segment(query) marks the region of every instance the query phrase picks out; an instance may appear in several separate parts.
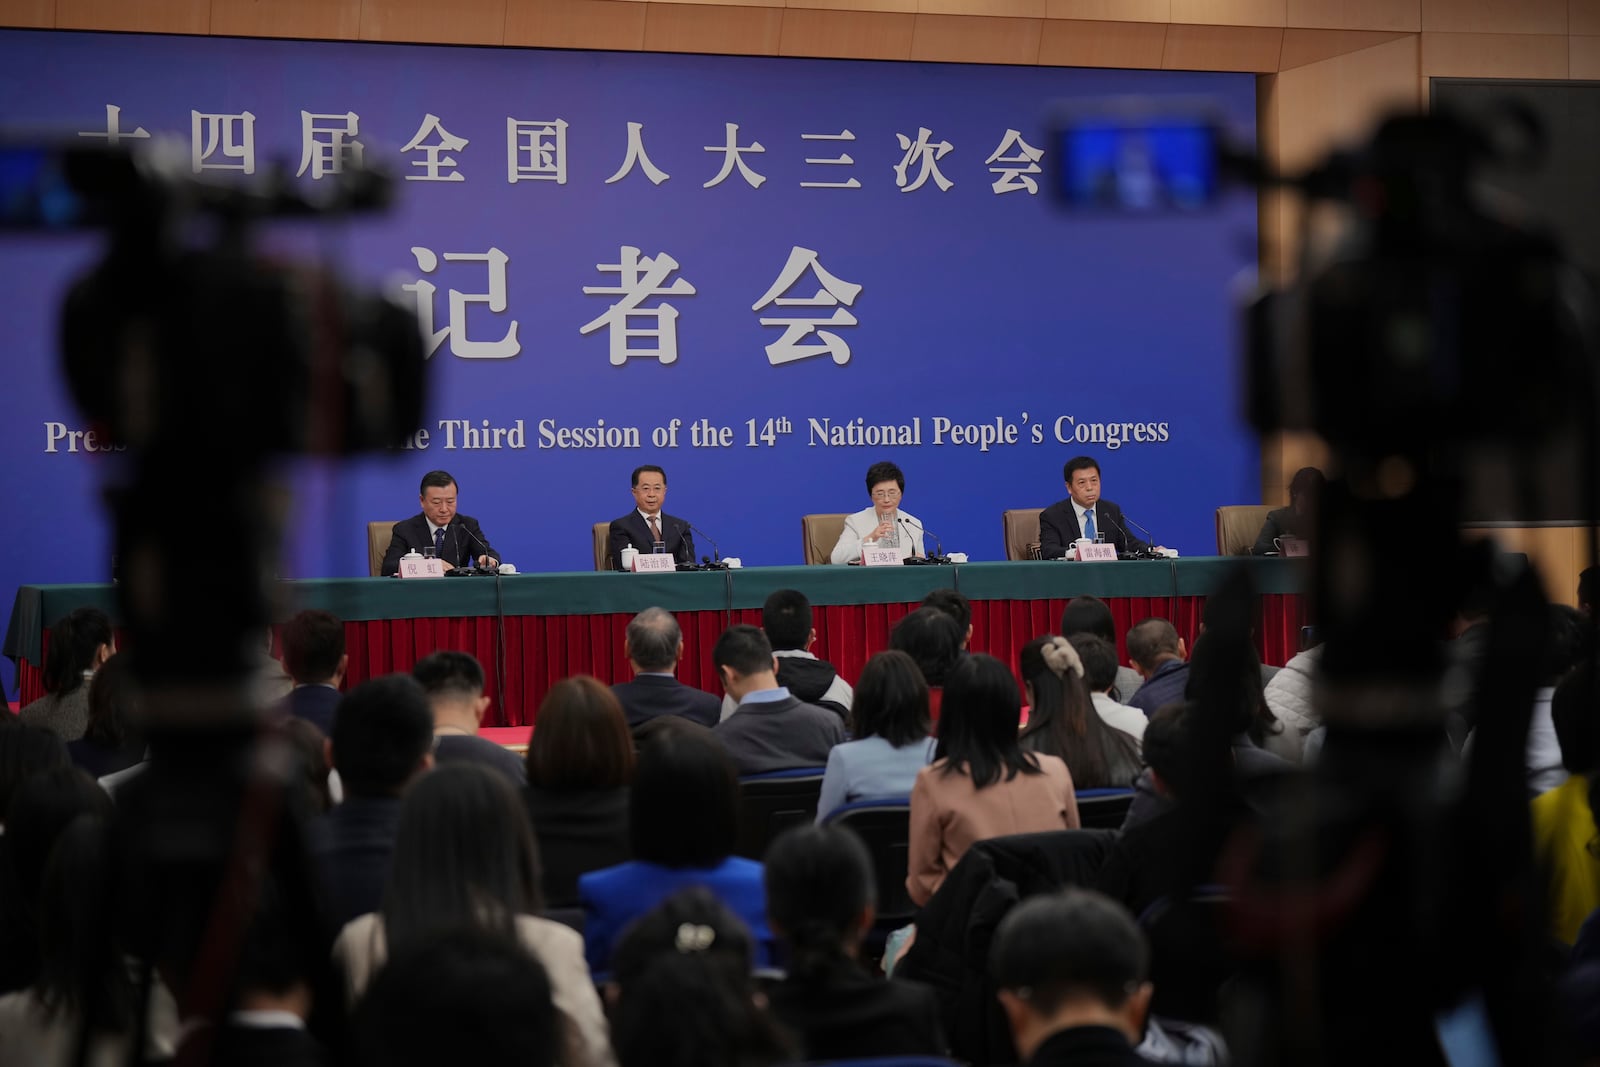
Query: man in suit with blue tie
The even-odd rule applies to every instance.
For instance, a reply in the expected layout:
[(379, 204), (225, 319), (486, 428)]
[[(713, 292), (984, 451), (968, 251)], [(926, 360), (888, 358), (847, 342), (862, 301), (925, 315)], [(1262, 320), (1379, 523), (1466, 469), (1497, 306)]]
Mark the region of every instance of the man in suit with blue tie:
[(1101, 498), (1101, 475), (1097, 461), (1087, 456), (1079, 456), (1068, 461), (1062, 474), (1070, 497), (1045, 509), (1040, 516), (1040, 556), (1045, 559), (1063, 558), (1079, 538), (1096, 539), (1115, 545), (1119, 554), (1148, 551), (1150, 546), (1130, 533), (1120, 508), (1114, 503)]
[(436, 470), (426, 474), (420, 483), (419, 499), (422, 513), (395, 524), (392, 537), (381, 567), (384, 577), (398, 573), (401, 558), (410, 550), (425, 554), (431, 549), (450, 571), (474, 563), (479, 567), (492, 568), (499, 566), (499, 553), (489, 545), (476, 519), (456, 511), (458, 491), (454, 477), (446, 471)]
[(713, 694), (684, 684), (675, 677), (675, 669), (685, 650), (681, 629), (672, 615), (660, 607), (650, 607), (636, 615), (627, 626), (624, 650), (635, 676), (632, 681), (614, 684), (612, 690), (622, 707), (630, 729), (636, 731), (648, 722), (663, 716), (678, 716), (708, 727), (715, 725), (719, 719), (720, 703)]
[(680, 518), (664, 514), (661, 509), (668, 488), (663, 467), (646, 464), (633, 470), (631, 482), (636, 509), (610, 523), (608, 552), (613, 570), (622, 570), (621, 551), (630, 546), (645, 554), (654, 552), (658, 543), (678, 563), (694, 564), (694, 546), (688, 522)]

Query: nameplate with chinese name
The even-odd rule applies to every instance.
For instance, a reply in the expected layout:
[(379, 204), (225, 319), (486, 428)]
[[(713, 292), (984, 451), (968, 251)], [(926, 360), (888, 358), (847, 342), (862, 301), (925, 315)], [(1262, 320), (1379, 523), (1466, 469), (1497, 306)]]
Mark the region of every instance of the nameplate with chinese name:
[(862, 564), (866, 566), (900, 566), (902, 562), (899, 551), (891, 546), (863, 546)]
[(1291, 537), (1281, 537), (1278, 542), (1283, 557), (1307, 557), (1310, 553), (1309, 543), (1306, 539)]
[(441, 578), (445, 576), (445, 569), (443, 561), (437, 558), (401, 558), (398, 574), (403, 578)]
[(1115, 545), (1108, 543), (1079, 543), (1076, 547), (1078, 561), (1116, 561), (1118, 557)]
[(674, 572), (676, 567), (675, 559), (672, 555), (665, 553), (641, 553), (635, 557), (633, 569), (635, 573), (651, 573)]

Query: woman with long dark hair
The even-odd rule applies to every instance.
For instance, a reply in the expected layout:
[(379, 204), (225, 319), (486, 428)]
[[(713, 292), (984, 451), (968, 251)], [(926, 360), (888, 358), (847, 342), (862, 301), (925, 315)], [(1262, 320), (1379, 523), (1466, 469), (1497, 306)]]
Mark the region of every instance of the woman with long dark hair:
[(1107, 726), (1099, 716), (1083, 678), (1084, 666), (1076, 649), (1064, 638), (1050, 634), (1026, 645), (1020, 658), (1030, 711), (1028, 724), (1018, 739), (1024, 750), (1057, 756), (1066, 763), (1075, 789), (1131, 788), (1142, 767), (1137, 744), (1130, 737)]
[(935, 762), (918, 774), (911, 796), (907, 891), (915, 904), (925, 904), (971, 845), (978, 840), (1011, 834), (1077, 828), (1079, 820), (1072, 778), (1064, 762), (1057, 757), (1022, 751), (1018, 741), (1021, 699), (1011, 671), (996, 658), (982, 653), (966, 656), (947, 681)]
[(872, 927), (877, 894), (871, 862), (863, 843), (846, 827), (813, 827), (790, 829), (771, 844), (765, 858), (769, 922), (789, 951), (787, 977), (768, 992), (772, 1012), (799, 1037), (806, 1060), (819, 1060), (915, 1055), (942, 1056), (948, 1051), (942, 1034), (936, 997), (929, 987), (903, 980), (886, 981), (868, 974), (858, 959), (862, 937)]
[(337, 940), (334, 955), (344, 968), (350, 1000), (357, 1000), (391, 951), (402, 951), (444, 930), (470, 926), (519, 942), (541, 962), (549, 976), (555, 1005), (563, 1020), (564, 1046), (563, 1064), (573, 1067), (604, 1067), (612, 1062), (605, 1019), (582, 953), (582, 939), (570, 928), (537, 916), (542, 907), (536, 849), (527, 817), (513, 784), (501, 773), (482, 765), (456, 761), (424, 775), (408, 788), (403, 802), (390, 874), (380, 910), (347, 923)]
[(94, 672), (115, 653), (113, 627), (104, 612), (93, 608), (79, 608), (60, 619), (50, 629), (43, 673), (43, 683), (46, 694), (21, 709), (19, 716), (23, 721), (49, 729), (64, 741), (70, 742), (83, 737), (88, 724), (88, 682)]
[(111, 655), (93, 675), (88, 687), (88, 720), (84, 736), (67, 744), (72, 761), (98, 779), (144, 760), (145, 742), (138, 718), (138, 696), (128, 652)]
[(855, 688), (851, 710), (854, 740), (837, 745), (829, 752), (817, 810), (819, 824), (835, 808), (854, 800), (871, 797), (903, 797), (909, 794), (918, 772), (932, 760), (935, 742), (930, 733), (929, 689), (915, 661), (905, 652), (890, 650), (876, 654), (867, 661)]

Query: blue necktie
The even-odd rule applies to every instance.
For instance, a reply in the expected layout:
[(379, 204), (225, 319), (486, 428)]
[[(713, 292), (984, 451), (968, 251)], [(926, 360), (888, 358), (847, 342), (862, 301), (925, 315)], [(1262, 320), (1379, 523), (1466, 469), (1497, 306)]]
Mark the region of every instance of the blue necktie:
[(443, 548), (444, 544), (444, 528), (436, 528), (434, 536), (435, 548), (436, 556), (443, 560), (444, 554)]
[(1094, 518), (1094, 514), (1092, 509), (1085, 509), (1084, 513), (1083, 536), (1092, 541), (1096, 538), (1096, 534)]

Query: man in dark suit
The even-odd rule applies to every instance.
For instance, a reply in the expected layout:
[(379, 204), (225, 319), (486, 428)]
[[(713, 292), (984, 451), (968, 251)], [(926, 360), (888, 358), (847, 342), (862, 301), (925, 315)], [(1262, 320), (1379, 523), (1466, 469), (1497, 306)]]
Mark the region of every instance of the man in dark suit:
[(491, 700), (485, 693), (486, 677), (480, 663), (469, 653), (443, 649), (428, 655), (413, 666), (412, 675), (422, 687), (432, 711), (434, 723), (434, 754), (437, 763), (457, 761), (478, 763), (494, 768), (519, 789), (526, 784), (526, 770), (524, 760), (504, 747), (478, 735), (481, 722)]
[(456, 512), (458, 490), (455, 480), (447, 471), (435, 470), (425, 475), (421, 481), (419, 499), (422, 509), (420, 514), (395, 524), (392, 538), (384, 557), (381, 572), (385, 577), (398, 573), (400, 560), (407, 552), (431, 549), (452, 570), (474, 561), (481, 567), (498, 567), (500, 554), (489, 545), (476, 519)]
[(1046, 559), (1063, 558), (1078, 538), (1099, 539), (1115, 545), (1119, 554), (1148, 551), (1149, 544), (1133, 536), (1119, 507), (1114, 503), (1101, 498), (1101, 476), (1097, 461), (1088, 456), (1079, 456), (1068, 461), (1062, 474), (1070, 497), (1045, 509), (1040, 515), (1040, 555)]
[(331, 735), (341, 695), (339, 690), (348, 664), (343, 626), (339, 618), (324, 610), (306, 610), (294, 616), (282, 629), (283, 665), (296, 686), (280, 704), (285, 712), (313, 723), (326, 735)]
[(634, 680), (613, 685), (612, 690), (621, 705), (630, 729), (636, 731), (647, 723), (662, 716), (679, 716), (708, 727), (715, 726), (719, 717), (719, 701), (710, 693), (684, 684), (675, 677), (675, 669), (685, 650), (681, 630), (672, 614), (659, 607), (651, 607), (635, 616), (626, 627), (624, 652), (634, 673)]
[(739, 702), (735, 712), (712, 729), (742, 776), (789, 768), (825, 766), (832, 748), (846, 739), (843, 723), (836, 713), (799, 700), (777, 682), (777, 661), (766, 635), (754, 626), (736, 625), (723, 632), (713, 649), (712, 657), (726, 691)]
[(645, 554), (654, 552), (656, 543), (661, 543), (677, 563), (695, 563), (695, 550), (688, 523), (680, 518), (664, 514), (661, 510), (667, 487), (664, 469), (654, 465), (643, 465), (632, 472), (632, 493), (636, 506), (634, 510), (610, 523), (608, 543), (608, 552), (613, 570), (622, 570), (621, 551), (630, 546)]
[(1076, 888), (1026, 899), (1009, 913), (997, 929), (991, 955), (990, 976), (999, 989), (999, 999), (1010, 1026), (1021, 1061), (1029, 1067), (1133, 1067), (1148, 1063), (1133, 1050), (1143, 1031), (1153, 990), (1148, 980), (1149, 950), (1143, 934), (1126, 909), (1100, 893)]

